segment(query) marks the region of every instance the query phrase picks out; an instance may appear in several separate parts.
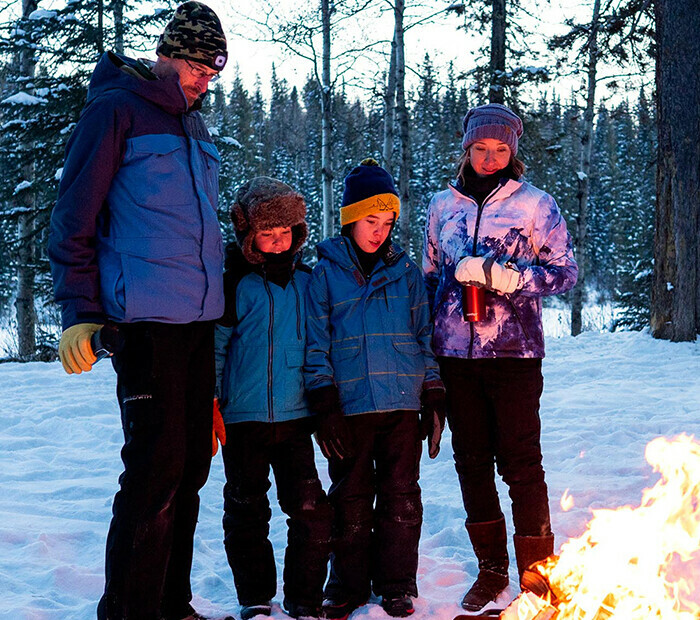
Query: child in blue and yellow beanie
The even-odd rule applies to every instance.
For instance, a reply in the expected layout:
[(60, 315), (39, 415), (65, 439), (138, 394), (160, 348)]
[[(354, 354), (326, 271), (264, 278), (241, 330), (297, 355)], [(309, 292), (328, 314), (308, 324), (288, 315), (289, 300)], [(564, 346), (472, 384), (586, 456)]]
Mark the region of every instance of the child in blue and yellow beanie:
[[(349, 239), (355, 251), (356, 257), (364, 277), (370, 275), (378, 260), (385, 257), (391, 246), (391, 232), (400, 214), (400, 201), (393, 179), (389, 173), (378, 165), (377, 161), (370, 158), (364, 160), (346, 176), (340, 212), (341, 226), (341, 234)], [(375, 236), (381, 241), (377, 244), (371, 241)]]
[(422, 437), (430, 436), (429, 454), (436, 457), (444, 421), (444, 391), (431, 347), (432, 324), (421, 271), (402, 249), (391, 242), (391, 232), (400, 214), (400, 201), (392, 177), (373, 160), (365, 160), (347, 175), (340, 212), (342, 233), (317, 245), (319, 260), (312, 273), (307, 292), (307, 345), (304, 370), (309, 405), (317, 417), (317, 440), (328, 463), (332, 485), (328, 496), (334, 508), (335, 545), (331, 557), (331, 574), (325, 589), (324, 612), (326, 618), (343, 618), (368, 601), (371, 591), (382, 597), (381, 605), (391, 617), (405, 617), (414, 612), (412, 597), (417, 596), (416, 576), (422, 509), (418, 472)]

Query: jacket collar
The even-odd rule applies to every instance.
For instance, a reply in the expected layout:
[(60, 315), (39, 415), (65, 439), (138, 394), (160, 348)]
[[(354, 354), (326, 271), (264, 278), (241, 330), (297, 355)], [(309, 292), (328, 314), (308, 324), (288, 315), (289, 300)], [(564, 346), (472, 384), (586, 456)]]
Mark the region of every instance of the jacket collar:
[[(500, 200), (503, 200), (509, 197), (517, 191), (523, 185), (524, 181), (520, 180), (507, 179), (504, 183), (497, 188), (484, 203), (485, 204)], [(472, 198), (458, 189), (456, 181), (452, 181), (449, 185), (452, 194), (461, 199), (466, 199), (474, 202)]]
[[(342, 236), (338, 236), (325, 240), (317, 245), (317, 251), (319, 259), (325, 259), (349, 271), (357, 272), (361, 279), (357, 284), (364, 284), (364, 279), (361, 275), (354, 249), (348, 238)], [(407, 271), (407, 267), (401, 259), (405, 257), (405, 251), (399, 246), (392, 242), (383, 258), (378, 261), (368, 281), (372, 282), (379, 278), (384, 277), (387, 282), (397, 279)]]

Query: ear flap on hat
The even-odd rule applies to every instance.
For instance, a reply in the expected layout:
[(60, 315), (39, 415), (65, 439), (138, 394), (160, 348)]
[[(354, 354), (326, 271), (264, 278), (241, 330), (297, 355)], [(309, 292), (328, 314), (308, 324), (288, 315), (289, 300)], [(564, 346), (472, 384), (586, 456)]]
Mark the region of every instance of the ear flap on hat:
[(237, 232), (245, 233), (249, 229), (249, 224), (247, 219), (241, 207), (238, 203), (235, 203), (231, 209), (230, 214), (231, 219), (234, 226)]

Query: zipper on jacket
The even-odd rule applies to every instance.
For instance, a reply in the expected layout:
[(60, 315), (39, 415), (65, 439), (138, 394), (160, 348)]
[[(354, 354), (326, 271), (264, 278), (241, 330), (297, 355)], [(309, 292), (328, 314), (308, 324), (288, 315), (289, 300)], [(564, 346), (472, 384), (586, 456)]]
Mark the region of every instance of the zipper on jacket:
[[(194, 140), (187, 128), (186, 116), (187, 112), (180, 114), (180, 123), (183, 129), (187, 146), (187, 153), (188, 167), (191, 177), (193, 190), (199, 207), (200, 229), (200, 241), (201, 247), (199, 251), (199, 258), (202, 262), (202, 272), (205, 278), (206, 286), (206, 291), (204, 300), (202, 304), (202, 311), (200, 315), (203, 314), (205, 306), (209, 297), (209, 274), (206, 267), (203, 254), (205, 249), (206, 225), (202, 203), (195, 178), (195, 174), (192, 161), (193, 155), (193, 147), (192, 143)], [(189, 110), (189, 103), (186, 108)]]
[(269, 308), (268, 343), (268, 382), (267, 396), (268, 404), (268, 418), (269, 422), (274, 422), (273, 399), (273, 355), (274, 351), (273, 338), (274, 316), (274, 299), (272, 295), (264, 268), (263, 269), (263, 278), (264, 286), (268, 296), (269, 302)]
[[(477, 257), (477, 240), (481, 217), (486, 201), (490, 195), (484, 199), (481, 205), (477, 205), (477, 213), (475, 221), (475, 226), (473, 239), (472, 254), (471, 252), (472, 257)], [(470, 340), (468, 352), (468, 359), (472, 358), (475, 335), (475, 330), (474, 323), (470, 321)], [(465, 301), (463, 298), (462, 302), (464, 305)]]
[(297, 336), (298, 340), (302, 340), (301, 327), (300, 297), (294, 278), (294, 274), (292, 274), (290, 278), (295, 293), (296, 301), (296, 311), (297, 319), (296, 323), (297, 329)]
[(471, 359), (472, 357), (473, 346), (475, 334), (474, 322), (470, 322), (469, 324), (470, 328), (470, 342), (468, 352), (468, 359)]

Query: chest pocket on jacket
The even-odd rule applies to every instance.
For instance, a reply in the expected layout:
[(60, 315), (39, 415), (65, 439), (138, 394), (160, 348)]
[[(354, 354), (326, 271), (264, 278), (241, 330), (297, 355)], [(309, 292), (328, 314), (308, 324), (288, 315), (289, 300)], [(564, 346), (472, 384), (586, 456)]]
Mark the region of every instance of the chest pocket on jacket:
[(149, 207), (156, 206), (178, 206), (194, 203), (194, 191), (187, 149), (183, 139), (170, 135), (151, 135), (134, 138), (129, 141), (127, 152), (119, 172), (124, 186), (136, 204)]
[(219, 192), (219, 180), (220, 156), (215, 146), (210, 143), (198, 141), (199, 149), (202, 155), (203, 167), (203, 174), (205, 181), (205, 188), (212, 205), (216, 205)]

